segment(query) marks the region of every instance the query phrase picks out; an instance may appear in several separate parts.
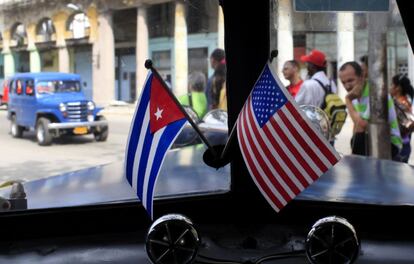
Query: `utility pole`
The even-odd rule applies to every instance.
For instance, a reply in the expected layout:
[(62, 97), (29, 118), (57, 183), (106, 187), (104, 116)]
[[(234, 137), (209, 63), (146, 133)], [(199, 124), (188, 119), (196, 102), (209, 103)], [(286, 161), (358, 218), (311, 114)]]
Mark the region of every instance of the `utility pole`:
[(368, 29), (369, 33), (368, 46), (369, 46), (368, 57), (369, 73), (368, 71), (370, 90), (369, 89), (370, 98), (369, 144), (371, 156), (381, 159), (391, 159), (391, 153), (390, 125), (388, 122), (388, 109), (387, 105), (388, 93), (387, 67), (386, 38), (388, 23), (388, 13), (368, 13), (368, 19), (369, 25)]

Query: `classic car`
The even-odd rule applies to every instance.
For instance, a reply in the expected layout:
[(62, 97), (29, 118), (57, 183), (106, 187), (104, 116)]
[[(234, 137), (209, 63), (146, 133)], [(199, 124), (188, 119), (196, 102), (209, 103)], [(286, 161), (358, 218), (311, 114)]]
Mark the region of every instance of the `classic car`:
[(103, 108), (96, 107), (94, 101), (88, 101), (81, 89), (81, 83), (80, 76), (75, 74), (59, 73), (21, 73), (13, 75), (8, 81), (11, 87), (10, 96), (10, 100), (8, 110), (8, 118), (10, 121), (10, 131), (12, 136), (18, 138), (22, 137), (25, 130), (35, 130), (38, 144), (42, 146), (50, 145), (54, 137), (58, 137), (64, 134), (78, 135), (93, 134), (97, 141), (105, 141), (108, 136), (108, 125), (103, 115), (99, 113)]

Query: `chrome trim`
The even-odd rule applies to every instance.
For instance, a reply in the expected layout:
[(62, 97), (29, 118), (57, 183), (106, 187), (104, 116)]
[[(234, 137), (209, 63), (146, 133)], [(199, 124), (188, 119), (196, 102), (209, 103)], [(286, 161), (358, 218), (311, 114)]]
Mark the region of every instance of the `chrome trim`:
[(66, 104), (69, 106), (76, 106), (81, 105), (81, 102), (67, 102)]
[(108, 125), (108, 122), (105, 120), (100, 120), (102, 121), (83, 122), (77, 122), (59, 123), (51, 123), (48, 125), (48, 129), (62, 129), (80, 127), (85, 127), (83, 126), (90, 127), (103, 126)]

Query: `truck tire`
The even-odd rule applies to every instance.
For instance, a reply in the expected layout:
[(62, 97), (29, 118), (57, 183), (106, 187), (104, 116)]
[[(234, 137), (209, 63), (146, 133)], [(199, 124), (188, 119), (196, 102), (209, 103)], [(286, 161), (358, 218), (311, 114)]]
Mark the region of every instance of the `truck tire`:
[(39, 145), (42, 146), (47, 146), (51, 144), (53, 139), (51, 134), (48, 128), (50, 121), (49, 119), (42, 117), (38, 119), (36, 125), (36, 137)]
[(12, 115), (11, 117), (10, 130), (11, 135), (15, 138), (21, 138), (23, 135), (23, 127), (18, 125), (16, 121), (16, 115)]
[[(107, 140), (109, 132), (108, 126), (102, 126), (96, 129), (94, 133), (94, 137), (97, 142), (103, 142)], [(96, 119), (96, 121), (99, 121), (106, 120), (105, 117), (101, 116), (98, 116)]]

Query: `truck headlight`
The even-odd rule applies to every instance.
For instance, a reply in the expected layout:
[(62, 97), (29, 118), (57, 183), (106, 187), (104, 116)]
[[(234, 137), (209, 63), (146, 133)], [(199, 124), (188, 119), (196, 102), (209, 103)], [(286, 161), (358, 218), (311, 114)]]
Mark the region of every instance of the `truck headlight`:
[(89, 111), (93, 111), (95, 108), (95, 104), (91, 101), (90, 100), (87, 104), (87, 105)]
[(59, 105), (59, 109), (62, 113), (63, 112), (67, 111), (67, 108), (65, 104), (64, 103), (60, 103)]

